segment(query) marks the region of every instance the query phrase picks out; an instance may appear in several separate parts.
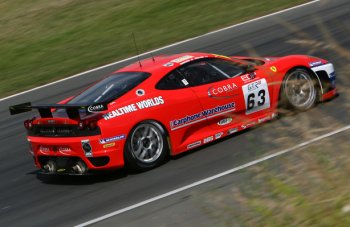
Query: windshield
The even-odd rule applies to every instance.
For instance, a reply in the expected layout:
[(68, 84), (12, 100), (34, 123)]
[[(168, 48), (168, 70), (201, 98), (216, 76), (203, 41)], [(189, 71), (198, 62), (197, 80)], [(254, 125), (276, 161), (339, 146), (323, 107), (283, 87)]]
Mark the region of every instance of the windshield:
[(69, 101), (69, 104), (86, 104), (90, 105), (94, 103), (107, 103), (121, 96), (132, 89), (138, 85), (143, 81), (151, 75), (149, 73), (141, 72), (121, 72), (112, 75), (104, 79), (97, 83)]

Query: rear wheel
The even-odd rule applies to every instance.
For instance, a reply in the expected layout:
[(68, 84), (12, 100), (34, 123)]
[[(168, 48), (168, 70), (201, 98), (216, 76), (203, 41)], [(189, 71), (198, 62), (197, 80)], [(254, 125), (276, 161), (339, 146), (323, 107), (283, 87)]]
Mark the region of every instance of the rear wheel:
[(130, 169), (140, 171), (149, 169), (159, 165), (163, 163), (168, 155), (169, 149), (166, 134), (162, 126), (156, 122), (152, 121), (148, 121), (139, 124), (132, 130), (128, 138), (125, 151), (125, 156), (126, 166)]
[(305, 111), (311, 108), (316, 104), (317, 98), (317, 90), (316, 81), (314, 77), (311, 73), (304, 69), (299, 68), (292, 71), (287, 74), (282, 85), (282, 104), (289, 109), (300, 111)]

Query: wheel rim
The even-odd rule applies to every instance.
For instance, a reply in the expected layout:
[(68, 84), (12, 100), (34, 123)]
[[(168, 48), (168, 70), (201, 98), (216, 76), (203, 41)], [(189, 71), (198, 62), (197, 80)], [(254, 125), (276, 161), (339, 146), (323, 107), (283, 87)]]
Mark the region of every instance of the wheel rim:
[(131, 151), (136, 159), (144, 163), (149, 163), (153, 162), (158, 159), (162, 152), (163, 148), (163, 138), (160, 133), (158, 129), (156, 129), (153, 125), (149, 124), (142, 124), (137, 126), (133, 132), (131, 136)]
[(311, 107), (314, 103), (316, 98), (316, 90), (314, 85), (314, 81), (310, 75), (306, 72), (297, 70), (288, 75), (288, 76), (285, 82), (285, 87), (284, 87), (286, 95), (287, 98), (292, 105), (297, 108), (302, 109), (307, 109)]

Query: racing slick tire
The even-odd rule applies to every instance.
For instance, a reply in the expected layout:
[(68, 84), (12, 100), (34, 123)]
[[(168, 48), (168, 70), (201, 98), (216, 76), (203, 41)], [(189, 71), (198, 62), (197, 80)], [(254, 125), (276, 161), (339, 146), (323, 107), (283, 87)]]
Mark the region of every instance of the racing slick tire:
[(282, 108), (289, 110), (296, 111), (305, 111), (310, 109), (317, 104), (318, 96), (318, 90), (317, 81), (313, 74), (307, 70), (302, 68), (297, 68), (287, 73), (282, 84), (281, 91), (281, 102)]
[(126, 142), (124, 155), (126, 167), (131, 170), (138, 171), (145, 171), (160, 165), (166, 160), (169, 155), (169, 146), (166, 132), (162, 126), (158, 123), (154, 121), (145, 121), (135, 126), (131, 131)]

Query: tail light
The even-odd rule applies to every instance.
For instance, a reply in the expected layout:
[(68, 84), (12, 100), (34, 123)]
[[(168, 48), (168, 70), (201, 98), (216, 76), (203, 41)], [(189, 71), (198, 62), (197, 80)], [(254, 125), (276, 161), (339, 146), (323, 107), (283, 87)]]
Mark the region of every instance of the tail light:
[(33, 120), (25, 120), (24, 123), (24, 127), (29, 130), (33, 128)]

